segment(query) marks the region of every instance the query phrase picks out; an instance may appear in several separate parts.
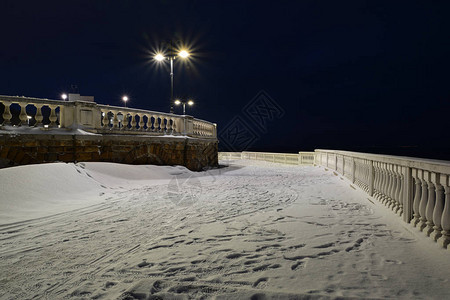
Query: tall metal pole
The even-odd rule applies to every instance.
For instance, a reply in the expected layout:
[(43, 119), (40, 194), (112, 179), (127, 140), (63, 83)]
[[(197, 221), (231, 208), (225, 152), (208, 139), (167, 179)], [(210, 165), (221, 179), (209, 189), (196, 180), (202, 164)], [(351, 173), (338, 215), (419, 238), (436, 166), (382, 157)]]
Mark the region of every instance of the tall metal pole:
[(174, 75), (173, 70), (173, 63), (174, 57), (172, 56), (171, 55), (169, 59), (170, 61), (170, 72), (171, 84), (170, 101), (170, 113), (174, 113), (173, 98), (173, 79)]
[(183, 115), (186, 115), (185, 111), (185, 107), (186, 103), (184, 101), (183, 104)]

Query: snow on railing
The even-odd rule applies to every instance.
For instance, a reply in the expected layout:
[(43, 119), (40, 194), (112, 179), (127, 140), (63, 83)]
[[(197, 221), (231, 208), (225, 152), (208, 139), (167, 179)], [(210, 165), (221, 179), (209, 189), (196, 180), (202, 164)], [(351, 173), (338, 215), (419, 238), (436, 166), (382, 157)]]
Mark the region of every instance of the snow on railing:
[(21, 126), (69, 129), (80, 128), (92, 133), (115, 134), (184, 135), (203, 138), (217, 138), (216, 124), (201, 120), (185, 115), (180, 115), (137, 109), (105, 105), (101, 105), (94, 102), (84, 101), (64, 101), (14, 96), (0, 96), (0, 127)]
[(331, 150), (315, 150), (315, 164), (323, 166), (334, 170), (350, 180), (370, 195), (393, 210), (397, 214), (403, 217), (404, 222), (410, 223), (445, 248), (450, 244), (450, 162), (434, 160), (404, 157)]
[(219, 159), (243, 159), (258, 160), (285, 164), (302, 165), (313, 165), (314, 161), (314, 152), (299, 152), (299, 154), (274, 153), (258, 152), (253, 152), (245, 151), (243, 152), (219, 152)]

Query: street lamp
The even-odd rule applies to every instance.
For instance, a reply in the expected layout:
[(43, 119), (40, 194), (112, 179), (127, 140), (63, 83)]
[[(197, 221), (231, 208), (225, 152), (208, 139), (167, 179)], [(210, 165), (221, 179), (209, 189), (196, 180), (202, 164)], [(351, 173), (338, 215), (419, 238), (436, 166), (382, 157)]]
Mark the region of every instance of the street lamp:
[(67, 94), (63, 93), (61, 96), (61, 98), (65, 101), (67, 98)]
[(186, 115), (186, 111), (185, 110), (186, 104), (188, 104), (190, 106), (194, 105), (194, 101), (193, 100), (183, 101), (177, 99), (174, 103), (176, 104), (174, 105), (178, 105), (182, 104), (183, 106), (183, 115)]
[(157, 53), (154, 57), (155, 61), (161, 62), (165, 61), (166, 57), (169, 60), (170, 64), (170, 78), (171, 82), (170, 99), (170, 113), (174, 113), (174, 109), (173, 105), (174, 103), (173, 94), (174, 75), (173, 68), (173, 62), (176, 58), (178, 56), (184, 59), (187, 59), (190, 55), (190, 54), (187, 50), (183, 49), (179, 49), (177, 53), (171, 40), (168, 44), (168, 53), (167, 57), (162, 53)]
[(125, 107), (127, 107), (127, 101), (129, 100), (127, 96), (123, 96), (122, 99), (124, 102)]

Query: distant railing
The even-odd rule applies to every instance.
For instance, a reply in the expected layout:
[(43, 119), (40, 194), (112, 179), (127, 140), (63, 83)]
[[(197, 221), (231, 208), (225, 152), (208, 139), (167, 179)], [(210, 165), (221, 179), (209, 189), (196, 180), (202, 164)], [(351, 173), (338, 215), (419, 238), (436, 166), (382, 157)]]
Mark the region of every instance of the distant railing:
[(245, 151), (243, 152), (219, 152), (219, 159), (243, 159), (258, 160), (277, 163), (297, 165), (313, 165), (314, 161), (314, 152), (299, 152), (299, 154), (274, 153), (258, 152), (253, 152)]
[(60, 129), (65, 130), (79, 128), (92, 133), (112, 134), (183, 135), (202, 138), (217, 138), (216, 124), (193, 118), (192, 116), (178, 115), (145, 110), (105, 105), (84, 101), (64, 101), (14, 96), (0, 96), (0, 125), (5, 128), (9, 126), (38, 127)]
[(372, 196), (401, 216), (405, 222), (410, 223), (438, 243), (446, 248), (450, 242), (450, 162), (405, 157), (369, 154), (353, 152), (329, 150), (315, 150), (315, 163), (334, 170), (350, 180)]

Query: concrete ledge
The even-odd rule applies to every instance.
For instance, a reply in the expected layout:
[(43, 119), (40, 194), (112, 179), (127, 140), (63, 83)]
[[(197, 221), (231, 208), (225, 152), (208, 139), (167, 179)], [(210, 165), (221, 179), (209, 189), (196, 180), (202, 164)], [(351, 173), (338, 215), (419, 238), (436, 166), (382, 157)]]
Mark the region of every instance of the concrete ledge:
[(98, 161), (134, 164), (179, 165), (185, 166), (191, 170), (199, 171), (209, 167), (214, 167), (218, 165), (218, 141), (214, 139), (207, 139), (172, 136), (101, 135), (84, 135), (62, 134), (53, 135), (35, 134), (0, 134), (0, 167), (55, 162), (59, 161), (64, 162)]

